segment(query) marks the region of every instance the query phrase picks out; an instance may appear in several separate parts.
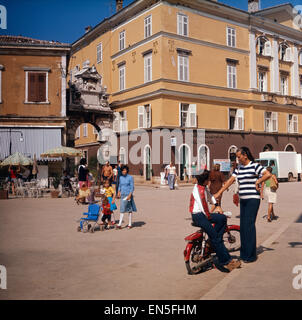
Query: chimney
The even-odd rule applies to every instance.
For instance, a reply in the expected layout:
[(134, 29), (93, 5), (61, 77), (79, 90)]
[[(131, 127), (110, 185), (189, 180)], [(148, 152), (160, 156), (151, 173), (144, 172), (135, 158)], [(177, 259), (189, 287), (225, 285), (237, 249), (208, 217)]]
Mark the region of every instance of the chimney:
[(91, 26), (87, 26), (85, 29), (85, 33), (87, 33), (93, 28)]
[(249, 13), (253, 13), (259, 11), (260, 9), (260, 0), (248, 0), (248, 11)]
[(117, 12), (123, 9), (123, 0), (116, 0), (116, 12)]

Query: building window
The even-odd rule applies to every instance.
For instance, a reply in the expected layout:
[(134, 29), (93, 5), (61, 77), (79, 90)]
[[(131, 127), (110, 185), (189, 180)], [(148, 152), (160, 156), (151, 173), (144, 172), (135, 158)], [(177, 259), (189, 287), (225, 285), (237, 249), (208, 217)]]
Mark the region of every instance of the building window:
[(196, 117), (196, 104), (189, 104), (181, 103), (180, 106), (180, 127), (196, 127), (196, 122), (197, 124)]
[(188, 19), (187, 15), (178, 13), (180, 14), (177, 15), (177, 33), (180, 35), (184, 36), (188, 36)]
[(102, 43), (99, 43), (97, 46), (97, 63), (98, 63), (102, 62), (103, 58), (102, 45)]
[(236, 47), (236, 30), (234, 28), (228, 27), (227, 28), (227, 45), (231, 47)]
[(151, 108), (150, 104), (149, 104), (142, 106), (138, 106), (138, 128), (150, 128), (151, 126)]
[(236, 65), (234, 64), (228, 64), (227, 67), (227, 87), (229, 88), (233, 88), (233, 89), (237, 88), (237, 86)]
[(267, 92), (267, 73), (263, 71), (259, 71), (258, 76), (258, 87), (260, 92)]
[(281, 43), (279, 48), (280, 56), (281, 57), (279, 57), (281, 61), (285, 61), (290, 62), (292, 61), (292, 52), (290, 47), (284, 43), (283, 43), (282, 44)]
[(281, 87), (281, 95), (288, 95), (288, 77), (286, 76), (282, 76), (280, 77)]
[(259, 37), (257, 41), (257, 53), (260, 55), (267, 56), (271, 56), (272, 52), (271, 51), (271, 44), (269, 40), (263, 37)]
[(265, 131), (268, 132), (277, 132), (278, 130), (278, 116), (277, 112), (265, 112)]
[(152, 53), (151, 53), (144, 56), (144, 82), (146, 83), (152, 81)]
[(152, 15), (149, 15), (149, 16), (145, 18), (144, 23), (144, 28), (145, 38), (147, 38), (151, 36), (152, 34)]
[(123, 31), (119, 33), (119, 49), (120, 51), (124, 49), (125, 49), (125, 31)]
[(83, 137), (87, 137), (87, 124), (85, 124), (87, 123), (83, 124)]
[(300, 75), (300, 95), (302, 99), (302, 75)]
[(113, 127), (113, 131), (118, 132), (127, 132), (128, 130), (127, 112), (128, 111), (121, 111), (119, 112), (114, 112)]
[(3, 68), (0, 64), (0, 103), (2, 103), (2, 68)]
[(78, 138), (80, 138), (80, 133), (81, 129), (80, 131), (80, 126), (79, 126), (76, 131), (75, 137)]
[(27, 93), (26, 102), (35, 102), (39, 103), (44, 102), (48, 103), (48, 73), (46, 72), (27, 72), (26, 75), (27, 89)]
[(125, 148), (121, 147), (123, 148), (120, 148), (119, 155), (119, 161), (123, 164), (127, 164), (126, 152)]
[(123, 65), (119, 67), (119, 89), (120, 91), (125, 90), (125, 65)]
[(294, 114), (288, 114), (288, 133), (298, 133), (298, 115)]
[(229, 109), (229, 129), (232, 130), (244, 130), (244, 110), (242, 109)]
[(184, 54), (178, 54), (178, 80), (181, 81), (189, 81), (189, 59), (188, 55)]

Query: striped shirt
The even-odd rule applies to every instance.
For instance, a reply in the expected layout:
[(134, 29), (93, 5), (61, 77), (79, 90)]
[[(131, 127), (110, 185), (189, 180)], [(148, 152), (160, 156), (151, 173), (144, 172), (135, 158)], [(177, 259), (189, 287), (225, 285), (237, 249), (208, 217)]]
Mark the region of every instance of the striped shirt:
[(256, 190), (256, 188), (255, 184), (260, 175), (264, 174), (265, 168), (258, 163), (257, 163), (250, 161), (249, 165), (243, 166), (242, 164), (239, 168), (235, 169), (232, 175), (233, 177), (237, 178), (239, 185), (239, 195), (240, 199), (260, 199), (260, 192)]

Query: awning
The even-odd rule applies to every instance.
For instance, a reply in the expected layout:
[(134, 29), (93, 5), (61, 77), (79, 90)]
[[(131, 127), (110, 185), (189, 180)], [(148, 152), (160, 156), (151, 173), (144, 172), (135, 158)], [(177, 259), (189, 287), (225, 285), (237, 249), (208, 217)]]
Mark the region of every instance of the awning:
[[(62, 137), (61, 128), (40, 128), (8, 127), (0, 127), (0, 160), (4, 159), (10, 155), (10, 142), (11, 144), (11, 154), (19, 152), (33, 159), (35, 153), (37, 160), (41, 160), (45, 161), (45, 159), (41, 158), (40, 155), (47, 150), (62, 145)], [(51, 159), (51, 161), (56, 161), (61, 159)]]

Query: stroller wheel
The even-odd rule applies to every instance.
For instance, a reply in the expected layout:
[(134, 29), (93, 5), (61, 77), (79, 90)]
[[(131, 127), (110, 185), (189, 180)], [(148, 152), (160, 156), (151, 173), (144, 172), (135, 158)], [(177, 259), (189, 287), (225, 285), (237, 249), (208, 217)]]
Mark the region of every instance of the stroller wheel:
[(94, 228), (92, 228), (88, 231), (90, 231), (90, 233), (94, 233)]
[(81, 227), (79, 225), (77, 228), (78, 233), (79, 232), (81, 231)]

